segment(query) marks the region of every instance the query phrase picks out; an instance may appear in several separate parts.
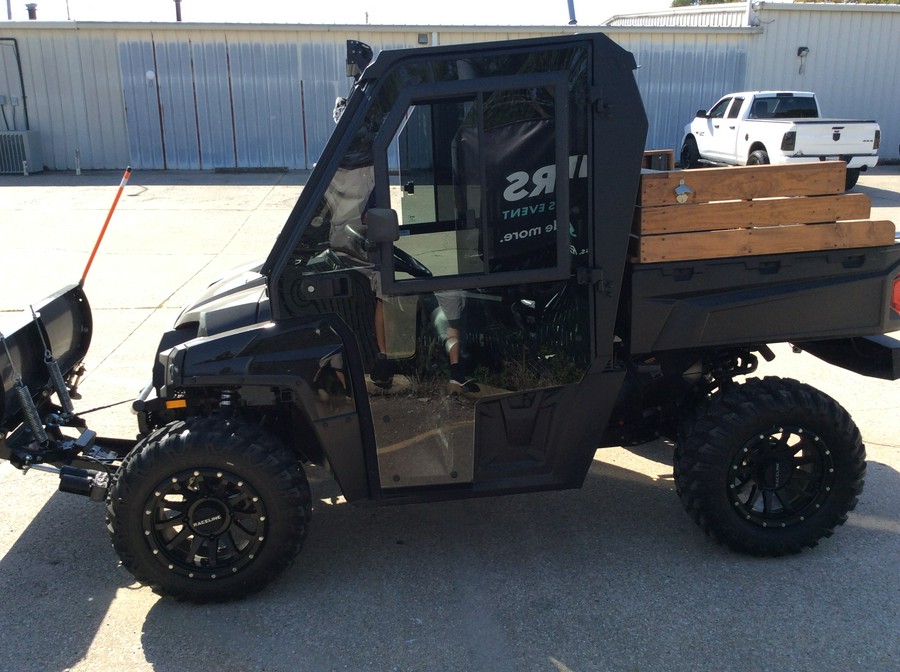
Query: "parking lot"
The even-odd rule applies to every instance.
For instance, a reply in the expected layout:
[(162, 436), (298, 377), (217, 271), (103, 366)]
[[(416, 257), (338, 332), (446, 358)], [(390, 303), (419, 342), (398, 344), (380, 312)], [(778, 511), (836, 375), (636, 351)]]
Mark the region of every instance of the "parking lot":
[[(659, 442), (631, 449), (599, 449), (583, 490), (365, 510), (332, 502), (333, 482), (313, 471), (314, 522), (307, 543), (293, 567), (263, 593), (234, 604), (196, 606), (159, 598), (121, 569), (106, 536), (103, 505), (58, 492), (55, 476), (0, 466), (0, 670), (180, 671), (220, 669), (258, 671), (387, 670), (593, 671), (598, 670), (900, 670), (900, 440), (897, 417), (900, 383), (864, 379), (778, 345), (774, 362), (763, 364), (760, 374), (798, 378), (832, 395), (852, 413), (867, 445), (869, 463), (865, 493), (849, 521), (815, 549), (783, 559), (757, 559), (731, 553), (709, 541), (680, 508), (672, 482), (671, 447)], [(129, 438), (137, 431), (128, 403), (147, 382), (158, 336), (175, 318), (181, 306), (224, 271), (265, 256), (305, 181), (301, 173), (200, 174), (171, 172), (132, 175), (85, 285), (94, 314), (94, 334), (77, 411), (125, 402), (84, 416), (100, 435)], [(0, 230), (5, 266), (0, 293), (0, 318), (79, 278), (114, 197), (121, 173), (105, 172), (79, 176), (55, 173), (0, 177)], [(872, 197), (873, 218), (900, 222), (900, 165), (864, 173), (856, 190)]]

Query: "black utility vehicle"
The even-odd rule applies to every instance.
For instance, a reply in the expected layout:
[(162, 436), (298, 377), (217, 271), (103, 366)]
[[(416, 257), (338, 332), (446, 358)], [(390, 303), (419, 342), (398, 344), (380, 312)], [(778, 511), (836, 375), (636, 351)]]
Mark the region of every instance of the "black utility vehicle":
[(3, 393), (0, 456), (18, 465), (59, 472), (62, 489), (106, 501), (111, 540), (126, 568), (159, 592), (190, 600), (237, 598), (263, 586), (294, 560), (307, 533), (312, 505), (304, 464), (329, 468), (347, 502), (367, 504), (418, 502), (580, 487), (598, 448), (666, 438), (674, 443), (676, 484), (684, 507), (703, 529), (732, 548), (758, 555), (778, 555), (814, 545), (845, 520), (862, 489), (866, 460), (859, 432), (845, 410), (824, 394), (792, 379), (746, 379), (772, 342), (791, 342), (861, 373), (897, 378), (897, 342), (879, 335), (900, 328), (900, 246), (888, 245), (828, 254), (802, 253), (670, 263), (635, 263), (628, 250), (648, 121), (634, 79), (634, 57), (600, 33), (553, 38), (384, 52), (370, 63), (372, 51), (362, 43), (348, 43), (348, 74), (356, 78), (332, 137), (267, 259), (258, 268), (215, 282), (162, 337), (148, 386), (137, 401), (140, 440), (132, 446), (100, 439), (84, 425), (68, 399), (91, 336), (90, 310), (80, 285), (60, 291), (6, 337), (0, 353)]

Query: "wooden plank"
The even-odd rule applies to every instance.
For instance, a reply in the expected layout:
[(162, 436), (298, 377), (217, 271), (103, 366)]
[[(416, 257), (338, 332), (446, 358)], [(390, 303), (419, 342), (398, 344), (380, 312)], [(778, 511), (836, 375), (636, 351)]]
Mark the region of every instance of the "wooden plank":
[(820, 223), (848, 220), (869, 219), (871, 202), (867, 195), (860, 193), (846, 193), (837, 195), (705, 203), (637, 208), (638, 232), (645, 235), (722, 229)]
[(894, 244), (895, 227), (891, 221), (853, 221), (821, 224), (712, 231), (646, 236), (638, 238), (638, 263), (677, 261), (835, 249), (847, 249)]
[(684, 203), (695, 203), (786, 196), (806, 196), (844, 193), (846, 166), (843, 161), (698, 169), (642, 174), (638, 205), (645, 206), (673, 205), (678, 204), (676, 189), (686, 187), (689, 191), (684, 194)]

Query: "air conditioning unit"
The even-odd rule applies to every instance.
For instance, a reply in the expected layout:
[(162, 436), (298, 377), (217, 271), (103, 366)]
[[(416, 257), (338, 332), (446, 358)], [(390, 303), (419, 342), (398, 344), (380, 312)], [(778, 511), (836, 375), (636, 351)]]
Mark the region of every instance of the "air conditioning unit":
[(1, 131), (0, 136), (0, 174), (21, 174), (42, 171), (44, 167), (38, 131)]

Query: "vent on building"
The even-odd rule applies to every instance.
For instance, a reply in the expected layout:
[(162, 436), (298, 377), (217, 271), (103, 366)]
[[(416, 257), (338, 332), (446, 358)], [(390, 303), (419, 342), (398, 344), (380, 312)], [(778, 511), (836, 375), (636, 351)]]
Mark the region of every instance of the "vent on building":
[(41, 151), (39, 135), (37, 131), (2, 131), (0, 135), (0, 173), (5, 174), (39, 172), (43, 170), (43, 161)]

